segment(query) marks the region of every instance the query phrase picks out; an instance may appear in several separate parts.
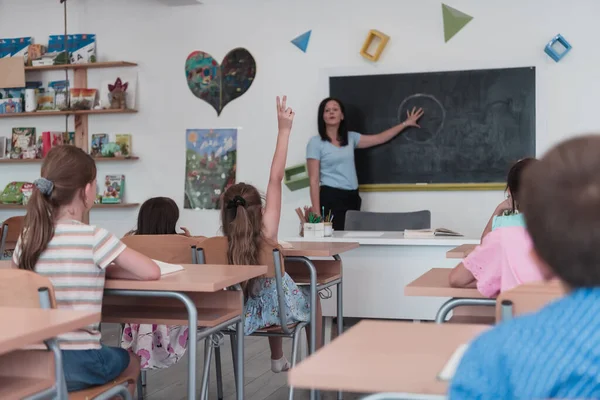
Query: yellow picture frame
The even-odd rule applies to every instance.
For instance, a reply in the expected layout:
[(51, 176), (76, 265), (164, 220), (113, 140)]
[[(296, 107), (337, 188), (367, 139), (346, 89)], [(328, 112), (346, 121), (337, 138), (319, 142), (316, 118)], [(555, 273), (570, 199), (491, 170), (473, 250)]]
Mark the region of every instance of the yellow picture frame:
[(413, 191), (491, 191), (504, 190), (506, 186), (506, 183), (499, 182), (497, 183), (454, 183), (412, 184), (365, 184), (359, 185), (359, 191), (364, 192), (380, 192)]
[[(391, 37), (377, 30), (370, 30), (364, 43), (360, 51), (360, 53), (362, 56), (370, 61), (376, 62), (380, 57), (390, 38)], [(369, 54), (368, 50), (372, 43), (376, 39), (380, 39), (380, 43), (375, 50), (374, 54)]]

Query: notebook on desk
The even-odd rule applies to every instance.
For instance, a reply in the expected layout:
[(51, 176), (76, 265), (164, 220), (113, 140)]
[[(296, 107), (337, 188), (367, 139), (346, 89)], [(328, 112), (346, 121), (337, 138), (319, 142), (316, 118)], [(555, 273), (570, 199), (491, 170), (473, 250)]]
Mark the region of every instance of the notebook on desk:
[(459, 237), (464, 235), (444, 228), (439, 228), (437, 229), (428, 229), (412, 230), (406, 229), (404, 232), (404, 238), (423, 238), (444, 237), (444, 236), (451, 237)]
[(437, 377), (440, 380), (446, 381), (450, 381), (453, 377), (460, 362), (464, 354), (468, 348), (469, 344), (462, 344), (456, 349)]
[(161, 276), (167, 275), (176, 272), (183, 270), (184, 270), (183, 266), (164, 262), (156, 260), (152, 260), (159, 266), (161, 272)]

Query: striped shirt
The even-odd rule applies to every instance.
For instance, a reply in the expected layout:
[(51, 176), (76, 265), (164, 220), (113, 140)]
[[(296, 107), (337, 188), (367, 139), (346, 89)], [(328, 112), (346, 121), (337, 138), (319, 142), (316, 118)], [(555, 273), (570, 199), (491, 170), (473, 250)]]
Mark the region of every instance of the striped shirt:
[(474, 340), (461, 361), (449, 390), (449, 398), (465, 400), (476, 399), (600, 399), (600, 288), (577, 289), (566, 297), (550, 304), (538, 312), (503, 323)]
[[(58, 309), (79, 310), (101, 312), (105, 277), (105, 269), (126, 247), (118, 238), (103, 228), (87, 225), (77, 221), (59, 221), (55, 226), (55, 232), (45, 251), (41, 255), (35, 267), (36, 272), (50, 279), (54, 288), (57, 305)], [(101, 348), (100, 341), (99, 323), (88, 326), (84, 329), (63, 334), (58, 337), (61, 349), (75, 350), (96, 349)], [(17, 265), (21, 247), (20, 238), (13, 253), (13, 260)]]

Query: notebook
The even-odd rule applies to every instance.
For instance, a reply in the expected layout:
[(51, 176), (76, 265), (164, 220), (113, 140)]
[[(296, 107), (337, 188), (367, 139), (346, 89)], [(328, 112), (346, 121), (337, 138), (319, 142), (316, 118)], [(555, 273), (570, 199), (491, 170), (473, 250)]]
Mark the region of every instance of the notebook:
[(176, 272), (183, 270), (184, 270), (183, 266), (164, 262), (156, 260), (153, 260), (159, 267), (161, 271), (161, 276), (167, 275)]
[(450, 381), (453, 377), (460, 362), (469, 345), (467, 344), (462, 344), (456, 349), (437, 377), (440, 380), (446, 381)]
[(436, 229), (430, 229), (412, 230), (406, 229), (404, 232), (404, 238), (429, 238), (446, 236), (451, 237), (456, 237), (463, 236), (462, 234), (443, 228)]

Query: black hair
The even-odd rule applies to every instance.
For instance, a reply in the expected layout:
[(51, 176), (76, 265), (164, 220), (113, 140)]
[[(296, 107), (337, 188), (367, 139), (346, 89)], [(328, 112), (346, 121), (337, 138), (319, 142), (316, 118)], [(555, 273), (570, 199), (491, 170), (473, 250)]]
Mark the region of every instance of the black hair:
[(530, 157), (528, 158), (524, 158), (516, 162), (511, 168), (508, 173), (507, 178), (507, 183), (506, 190), (510, 190), (511, 197), (512, 203), (512, 211), (513, 213), (519, 209), (519, 205), (521, 188), (521, 183), (524, 169), (528, 166), (538, 160)]
[[(343, 103), (338, 99), (332, 97), (328, 97), (321, 101), (318, 111), (318, 131), (320, 136), (323, 141), (327, 141), (332, 142), (327, 133), (325, 121), (323, 117), (327, 103), (330, 101), (335, 101), (339, 105), (341, 113), (345, 116), (345, 108)], [(348, 129), (346, 123), (346, 119), (342, 119), (339, 126), (338, 131), (338, 140), (341, 146), (345, 146), (348, 145)]]
[(177, 234), (176, 229), (176, 225), (179, 218), (179, 210), (177, 205), (172, 199), (165, 197), (155, 197), (147, 200), (143, 203), (138, 214), (137, 229), (132, 232), (133, 234), (144, 235), (154, 235)]

